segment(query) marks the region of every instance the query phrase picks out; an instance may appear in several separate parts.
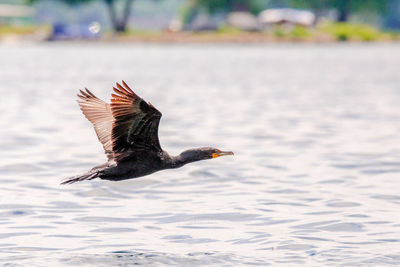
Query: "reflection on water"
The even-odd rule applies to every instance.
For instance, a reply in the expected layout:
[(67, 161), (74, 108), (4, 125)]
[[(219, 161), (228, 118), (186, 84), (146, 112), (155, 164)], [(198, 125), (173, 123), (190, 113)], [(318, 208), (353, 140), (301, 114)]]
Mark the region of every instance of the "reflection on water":
[[(185, 265), (296, 264), (319, 265), (324, 264), (365, 265), (400, 264), (398, 208), (400, 203), (400, 145), (399, 132), (400, 107), (399, 75), (400, 49), (395, 45), (261, 46), (190, 46), (41, 44), (21, 47), (1, 47), (0, 98), (0, 182), (0, 262), (25, 265), (70, 266), (80, 265), (107, 266), (140, 264), (149, 265)], [(108, 99), (113, 83), (123, 79), (134, 85), (139, 95), (153, 103), (163, 114), (160, 129), (162, 147), (174, 155), (189, 147), (211, 146), (234, 151), (236, 156), (195, 163), (180, 169), (164, 171), (143, 178), (121, 182), (93, 181), (66, 186), (59, 186), (61, 179), (84, 171), (105, 160), (92, 128), (82, 115), (75, 101), (77, 90), (86, 86), (104, 99)]]

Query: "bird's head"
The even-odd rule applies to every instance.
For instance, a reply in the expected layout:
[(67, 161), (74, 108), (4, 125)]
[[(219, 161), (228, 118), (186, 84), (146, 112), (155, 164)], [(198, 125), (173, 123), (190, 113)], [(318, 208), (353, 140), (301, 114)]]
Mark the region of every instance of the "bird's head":
[(234, 153), (230, 151), (222, 151), (218, 149), (209, 147), (202, 147), (204, 148), (190, 149), (185, 151), (180, 154), (180, 157), (186, 161), (189, 162), (215, 158), (222, 156), (230, 155), (234, 155)]

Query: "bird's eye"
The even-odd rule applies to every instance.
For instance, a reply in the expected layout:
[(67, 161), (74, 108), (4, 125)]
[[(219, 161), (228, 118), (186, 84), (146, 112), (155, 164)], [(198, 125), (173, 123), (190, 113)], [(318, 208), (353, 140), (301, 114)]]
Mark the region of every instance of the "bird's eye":
[(215, 152), (217, 153), (219, 153), (222, 152), (218, 149), (217, 148)]

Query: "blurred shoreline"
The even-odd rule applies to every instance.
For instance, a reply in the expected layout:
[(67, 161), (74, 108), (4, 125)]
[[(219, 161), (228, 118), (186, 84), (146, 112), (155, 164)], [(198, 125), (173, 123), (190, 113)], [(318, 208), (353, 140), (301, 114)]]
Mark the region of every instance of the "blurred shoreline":
[(349, 38), (345, 40), (341, 40), (329, 34), (315, 34), (310, 36), (300, 37), (287, 35), (278, 37), (271, 33), (249, 32), (242, 32), (233, 34), (229, 34), (212, 32), (143, 32), (139, 34), (124, 34), (120, 35), (114, 34), (105, 34), (101, 37), (90, 39), (79, 38), (56, 40), (51, 40), (48, 32), (42, 30), (28, 34), (14, 34), (0, 35), (0, 43), (38, 42), (74, 42), (78, 41), (97, 42), (138, 43), (214, 43), (239, 43), (244, 44), (248, 43), (252, 44), (263, 43), (343, 43), (347, 42), (354, 43), (378, 43), (399, 42), (400, 38), (397, 36), (386, 35), (376, 39), (366, 40), (359, 38)]
[[(119, 42), (154, 43), (232, 43), (331, 43), (344, 42), (339, 40), (338, 40), (331, 36), (323, 34), (307, 37), (303, 37), (287, 36), (277, 37), (270, 33), (250, 32), (242, 32), (238, 34), (224, 34), (212, 32), (203, 32), (199, 33), (187, 32), (162, 32), (164, 33), (159, 33), (144, 35), (129, 35), (109, 36), (105, 36), (98, 40), (106, 42), (113, 41)], [(397, 37), (395, 38), (387, 37), (374, 40), (348, 39), (347, 42), (398, 42), (400, 39)]]
[(350, 5), (350, 0), (344, 0), (339, 3), (327, 3), (292, 1), (277, 1), (277, 4), (257, 1), (221, 1), (185, 1), (164, 3), (127, 1), (123, 7), (114, 0), (108, 1), (106, 6), (103, 1), (48, 1), (0, 0), (0, 43), (27, 42), (88, 41), (134, 43), (280, 43), (325, 43), (348, 42), (400, 42), (400, 21), (398, 12), (400, 8), (400, 0), (394, 0), (389, 2), (373, 1), (367, 6), (361, 1)]

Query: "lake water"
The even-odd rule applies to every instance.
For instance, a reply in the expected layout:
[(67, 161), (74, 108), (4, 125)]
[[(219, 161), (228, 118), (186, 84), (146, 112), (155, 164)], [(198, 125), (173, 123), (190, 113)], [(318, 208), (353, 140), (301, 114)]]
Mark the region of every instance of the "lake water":
[[(0, 264), (7, 266), (115, 266), (145, 265), (220, 266), (257, 265), (353, 266), (400, 265), (400, 48), (399, 44), (307, 45), (158, 45), (136, 44), (54, 43), (13, 46), (0, 45)], [(119, 182), (96, 180), (61, 186), (62, 179), (81, 173), (104, 161), (105, 157), (90, 124), (81, 113), (75, 101), (78, 89), (87, 87), (100, 97), (108, 100), (114, 83), (123, 79), (141, 96), (163, 112), (159, 134), (162, 148), (174, 155), (187, 148), (209, 146), (235, 151), (235, 157), (226, 157), (194, 163), (179, 169), (163, 171), (142, 178)]]

